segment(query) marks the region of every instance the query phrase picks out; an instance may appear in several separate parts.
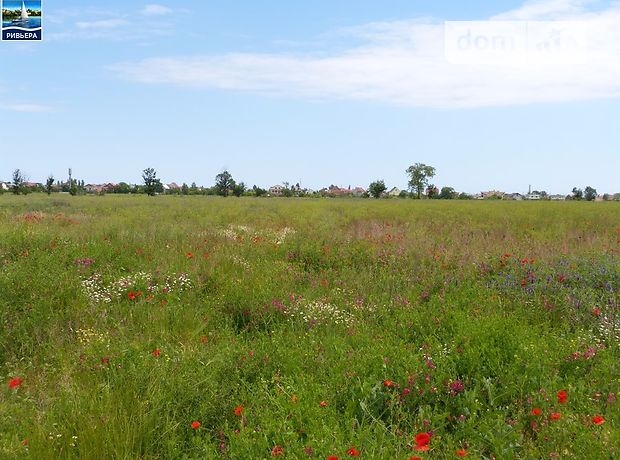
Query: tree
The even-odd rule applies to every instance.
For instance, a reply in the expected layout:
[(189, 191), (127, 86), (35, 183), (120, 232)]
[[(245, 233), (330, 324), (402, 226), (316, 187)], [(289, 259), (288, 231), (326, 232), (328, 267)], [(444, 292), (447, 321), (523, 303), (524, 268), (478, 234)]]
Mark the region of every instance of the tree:
[(436, 168), (420, 163), (416, 163), (409, 167), (406, 171), (410, 178), (408, 183), (410, 190), (415, 191), (417, 194), (418, 199), (420, 199), (425, 188), (427, 186), (430, 179), (435, 176)]
[(187, 184), (185, 183), (183, 183), (181, 189), (181, 194), (184, 195), (189, 195), (189, 188)]
[(256, 197), (258, 197), (263, 196), (267, 194), (267, 190), (266, 190), (255, 185), (254, 185), (252, 189), (253, 192)]
[(582, 190), (577, 188), (578, 187), (574, 187), (572, 191), (572, 199), (575, 200), (579, 200), (583, 199), (583, 192)]
[(450, 187), (442, 187), (438, 197), (440, 199), (453, 199), (458, 195), (454, 188)]
[(54, 179), (53, 175), (50, 174), (47, 179), (46, 182), (46, 191), (48, 195), (52, 195), (51, 194), (53, 190), (53, 187), (55, 179)]
[(587, 186), (584, 191), (584, 199), (588, 201), (593, 201), (597, 198), (597, 193), (596, 189), (592, 188), (591, 186)]
[(156, 171), (152, 168), (146, 168), (143, 172), (142, 176), (144, 183), (144, 190), (147, 195), (152, 196), (159, 192), (160, 194), (163, 190), (163, 186), (160, 180), (156, 176)]
[(377, 199), (381, 197), (381, 196), (387, 189), (387, 188), (383, 180), (378, 180), (371, 183), (368, 188), (368, 192), (372, 197)]
[(226, 197), (232, 192), (235, 185), (235, 182), (231, 174), (226, 170), (221, 173), (215, 176), (215, 185), (216, 193), (221, 196)]
[(434, 184), (430, 184), (427, 188), (426, 190), (426, 194), (429, 199), (434, 199), (438, 198), (439, 194), (439, 190), (437, 188)]
[(239, 183), (234, 185), (232, 191), (232, 192), (235, 197), (239, 197), (244, 194), (246, 190), (246, 186), (243, 181)]
[(24, 176), (20, 170), (21, 169), (17, 169), (13, 171), (12, 182), (12, 189), (13, 193), (17, 195), (23, 192), (25, 179)]

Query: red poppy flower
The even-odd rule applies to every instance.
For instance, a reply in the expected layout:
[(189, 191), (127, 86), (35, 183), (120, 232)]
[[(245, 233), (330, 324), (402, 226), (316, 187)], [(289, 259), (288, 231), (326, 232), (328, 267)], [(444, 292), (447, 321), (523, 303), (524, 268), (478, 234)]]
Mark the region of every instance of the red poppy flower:
[(557, 412), (553, 412), (552, 414), (551, 412), (550, 418), (553, 420), (559, 420), (561, 417), (561, 413)]
[(422, 460), (422, 458), (418, 456), (412, 456), (408, 459), (411, 460)]
[(283, 454), (284, 453), (284, 449), (283, 447), (279, 445), (275, 445), (272, 449), (271, 454), (273, 456), (279, 456)]
[(326, 407), (328, 406), (328, 402), (324, 400), (322, 400), (322, 402), (321, 400), (319, 404), (320, 406), (321, 407)]
[(194, 256), (195, 255), (191, 252), (187, 252), (186, 255), (187, 258), (193, 258)]
[(601, 315), (601, 309), (598, 307), (593, 307), (592, 310), (592, 314), (597, 317)]
[(465, 449), (459, 449), (456, 451), (456, 455), (462, 457), (466, 456), (468, 455), (468, 451)]
[(18, 387), (23, 383), (23, 379), (20, 377), (14, 377), (10, 379), (9, 382), (8, 386), (10, 389)]
[(422, 433), (418, 433), (415, 437), (416, 446), (414, 448), (415, 450), (422, 451), (426, 451), (430, 449), (428, 445), (430, 441), (431, 438), (428, 432), (422, 432)]
[(605, 421), (604, 417), (600, 415), (597, 415), (592, 418), (592, 422), (597, 425), (600, 425), (604, 423)]
[(326, 457), (326, 460), (339, 460), (338, 456), (334, 455), (330, 455)]
[(191, 423), (191, 427), (194, 429), (198, 429), (201, 425), (202, 424), (198, 421), (196, 420)]
[(132, 289), (128, 294), (128, 298), (131, 300), (135, 300), (136, 296), (136, 295)]
[(234, 408), (234, 414), (238, 416), (241, 416), (244, 410), (244, 406), (240, 404)]
[(355, 457), (360, 456), (360, 451), (354, 447), (352, 447), (347, 450), (347, 454)]
[(394, 384), (392, 380), (387, 379), (383, 381), (384, 386), (389, 387), (393, 386)]
[(154, 349), (151, 353), (154, 357), (156, 357), (160, 356), (161, 352), (162, 351), (158, 348)]
[(541, 408), (537, 407), (535, 407), (531, 410), (531, 414), (535, 416), (537, 416), (541, 414), (542, 412)]
[(558, 403), (567, 403), (568, 399), (568, 392), (565, 390), (563, 389), (557, 392)]

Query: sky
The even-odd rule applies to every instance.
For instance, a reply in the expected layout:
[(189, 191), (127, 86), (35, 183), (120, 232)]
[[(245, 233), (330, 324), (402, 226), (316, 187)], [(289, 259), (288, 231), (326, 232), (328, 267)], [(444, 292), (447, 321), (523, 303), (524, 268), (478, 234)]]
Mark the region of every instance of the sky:
[(281, 0), (177, 0), (173, 2), (42, 0), (43, 42), (0, 42), (0, 180), (8, 180), (17, 167), (33, 181), (43, 182), (49, 174), (64, 180), (70, 166), (74, 177), (90, 183), (140, 182), (142, 169), (154, 167), (162, 181), (212, 186), (215, 175), (227, 168), (236, 180), (264, 187), (289, 182), (316, 189), (331, 185), (365, 187), (380, 178), (390, 187), (407, 188), (406, 167), (419, 162), (436, 167), (433, 184), (471, 193), (489, 190), (526, 193), (528, 188), (566, 194), (576, 187), (594, 186), (600, 193), (620, 191), (620, 2), (593, 0), (338, 0), (287, 1)]

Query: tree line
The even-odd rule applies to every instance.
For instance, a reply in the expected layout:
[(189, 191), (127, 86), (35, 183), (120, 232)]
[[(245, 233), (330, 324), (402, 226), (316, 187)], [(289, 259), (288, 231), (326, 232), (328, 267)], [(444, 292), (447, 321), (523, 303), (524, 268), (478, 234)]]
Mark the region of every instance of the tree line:
[[(215, 176), (215, 184), (211, 187), (200, 187), (193, 183), (188, 186), (185, 182), (181, 187), (166, 190), (155, 169), (149, 167), (142, 171), (142, 184), (131, 185), (127, 183), (109, 184), (97, 193), (130, 194), (145, 194), (153, 196), (163, 193), (185, 195), (218, 195), (223, 197), (234, 196), (264, 196), (269, 194), (268, 190), (254, 185), (251, 189), (243, 182), (237, 182), (229, 171), (225, 170)], [(400, 191), (398, 196), (402, 198), (465, 200), (475, 198), (464, 192), (459, 193), (453, 187), (445, 186), (440, 189), (430, 182), (437, 172), (434, 167), (421, 163), (416, 163), (404, 170), (408, 177), (408, 190)], [(49, 176), (44, 184), (27, 185), (27, 178), (19, 168), (13, 172), (10, 190), (17, 195), (33, 192), (44, 192), (49, 195), (54, 192), (67, 192), (74, 196), (88, 193), (84, 180), (75, 180), (70, 176), (66, 182), (56, 181), (53, 175)], [(387, 188), (385, 181), (379, 179), (372, 182), (361, 196), (367, 198), (381, 198), (386, 196)], [(574, 187), (571, 194), (566, 196), (566, 199), (592, 201), (597, 198), (597, 190), (590, 186), (583, 188)], [(285, 197), (304, 196), (310, 194), (301, 188), (299, 184), (292, 186), (285, 181), (278, 194)], [(605, 194), (603, 200), (620, 200), (619, 194), (613, 196)], [(532, 192), (544, 199), (547, 198), (547, 192)], [(5, 191), (0, 187), (0, 193)]]

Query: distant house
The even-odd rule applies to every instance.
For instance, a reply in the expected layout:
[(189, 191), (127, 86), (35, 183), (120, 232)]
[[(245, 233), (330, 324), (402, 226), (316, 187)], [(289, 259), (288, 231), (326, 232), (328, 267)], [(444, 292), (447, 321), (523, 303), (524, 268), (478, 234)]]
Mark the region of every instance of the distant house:
[(84, 187), (87, 193), (100, 193), (104, 191), (104, 185), (96, 184), (88, 184)]
[(363, 196), (366, 192), (366, 190), (362, 187), (355, 187), (351, 192), (353, 196), (358, 197), (359, 197)]
[(269, 188), (269, 194), (270, 194), (274, 196), (282, 196), (282, 195), (284, 191), (284, 186), (280, 185), (275, 185)]
[(10, 184), (4, 182), (0, 182), (0, 189), (4, 191), (7, 191), (11, 189)]
[(387, 192), (387, 196), (393, 197), (397, 197), (400, 195), (401, 191), (402, 190), (397, 187), (393, 187), (390, 191)]
[(505, 192), (494, 190), (491, 191), (481, 192), (482, 199), (503, 199), (505, 194)]
[(512, 193), (510, 194), (505, 194), (504, 197), (505, 200), (522, 200), (525, 198), (519, 193)]
[(530, 200), (541, 200), (541, 195), (537, 193), (528, 193), (525, 198), (525, 199)]
[(561, 194), (555, 194), (549, 196), (549, 199), (553, 201), (564, 201), (566, 198), (567, 197)]

